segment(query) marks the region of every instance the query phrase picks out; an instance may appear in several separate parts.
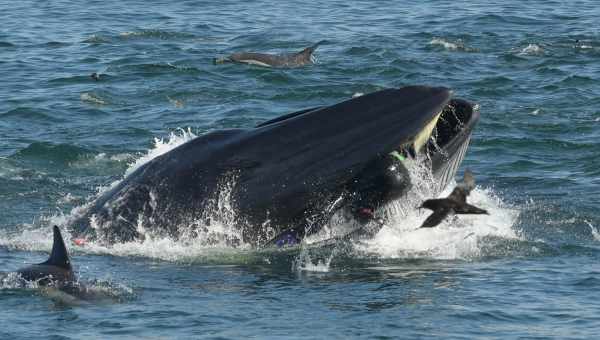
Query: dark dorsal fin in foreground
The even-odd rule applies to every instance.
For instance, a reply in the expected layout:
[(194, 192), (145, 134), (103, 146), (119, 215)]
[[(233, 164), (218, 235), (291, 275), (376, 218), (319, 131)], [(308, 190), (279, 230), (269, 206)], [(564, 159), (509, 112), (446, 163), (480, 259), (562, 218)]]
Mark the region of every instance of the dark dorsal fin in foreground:
[(50, 265), (55, 266), (69, 270), (72, 270), (71, 264), (66, 247), (63, 240), (59, 228), (55, 225), (53, 228), (53, 245), (51, 253), (49, 259), (45, 262), (44, 262), (39, 265)]

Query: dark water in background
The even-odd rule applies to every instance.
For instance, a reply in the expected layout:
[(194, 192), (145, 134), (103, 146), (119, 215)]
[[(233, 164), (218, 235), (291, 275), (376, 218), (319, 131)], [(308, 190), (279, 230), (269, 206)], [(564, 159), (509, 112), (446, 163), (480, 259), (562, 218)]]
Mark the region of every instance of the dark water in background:
[[(4, 271), (43, 260), (50, 246), (48, 225), (64, 221), (64, 217), (112, 182), (119, 180), (137, 159), (149, 157), (191, 137), (176, 130), (189, 128), (193, 135), (224, 127), (246, 127), (283, 113), (317, 105), (330, 104), (379, 89), (414, 84), (442, 85), (454, 88), (456, 96), (480, 103), (482, 116), (464, 164), (475, 171), (480, 185), (472, 199), (492, 211), (490, 218), (453, 221), (439, 229), (422, 233), (411, 231), (425, 216), (414, 214), (383, 231), (373, 243), (346, 249), (274, 253), (206, 247), (163, 240), (104, 248), (72, 248), (80, 276), (108, 297), (100, 302), (70, 302), (39, 290), (15, 289), (6, 281), (0, 290), (0, 337), (103, 338), (111, 336), (138, 338), (255, 337), (259, 338), (402, 337), (434, 336), (507, 338), (526, 337), (587, 338), (599, 335), (600, 239), (599, 187), (600, 81), (600, 9), (595, 1), (501, 1), (476, 4), (460, 1), (429, 1), (403, 4), (393, 1), (363, 2), (330, 1), (312, 4), (270, 1), (143, 2), (106, 1), (75, 2), (65, 1), (0, 3), (0, 267)], [(293, 52), (325, 38), (316, 66), (287, 70), (210, 63), (213, 57), (241, 50)], [(101, 73), (100, 82), (89, 78), (92, 71)]]

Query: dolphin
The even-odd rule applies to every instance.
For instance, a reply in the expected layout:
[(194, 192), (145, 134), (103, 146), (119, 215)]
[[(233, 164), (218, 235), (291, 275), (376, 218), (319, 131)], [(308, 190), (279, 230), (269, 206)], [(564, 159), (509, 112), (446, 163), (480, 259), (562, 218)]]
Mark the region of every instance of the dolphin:
[(17, 288), (26, 288), (33, 284), (45, 295), (59, 302), (71, 305), (77, 305), (82, 303), (118, 301), (121, 298), (113, 293), (104, 289), (99, 290), (94, 287), (96, 283), (90, 286), (80, 281), (78, 277), (74, 272), (69, 255), (59, 228), (55, 225), (53, 228), (53, 246), (49, 257), (46, 261), (19, 269), (13, 272), (0, 272), (0, 281), (9, 280), (4, 282), (13, 282)]
[(458, 184), (448, 197), (441, 199), (430, 199), (423, 202), (421, 208), (431, 209), (433, 212), (422, 224), (419, 228), (431, 228), (436, 226), (444, 220), (449, 214), (488, 214), (487, 211), (466, 203), (466, 199), (475, 186), (475, 182), (474, 177), (471, 171), (467, 169), (464, 174), (463, 182)]
[(53, 244), (50, 256), (45, 262), (28, 266), (20, 269), (15, 272), (22, 280), (29, 282), (34, 282), (43, 287), (49, 286), (63, 290), (70, 290), (79, 285), (77, 278), (73, 271), (70, 259), (62, 236), (58, 227), (54, 225), (53, 230)]
[(256, 247), (293, 245), (325, 226), (336, 212), (346, 212), (362, 225), (372, 224), (379, 208), (392, 201), (402, 200), (412, 183), (407, 165), (421, 159), (433, 174), (441, 191), (454, 176), (466, 152), (472, 131), (479, 118), (479, 112), (467, 101), (452, 98), (452, 91), (443, 87), (410, 86), (402, 88), (381, 90), (332, 105), (301, 110), (262, 123), (253, 128), (218, 130), (197, 137), (144, 164), (112, 188), (90, 202), (82, 212), (68, 222), (75, 237), (106, 244), (144, 240), (145, 235), (164, 236), (176, 239), (201, 235), (216, 221), (232, 227), (238, 233), (225, 241), (234, 246), (242, 242)]
[(229, 62), (242, 63), (266, 67), (298, 67), (308, 65), (313, 63), (313, 54), (319, 45), (323, 43), (322, 41), (304, 49), (298, 53), (280, 54), (279, 55), (253, 52), (242, 52), (236, 53), (224, 58), (214, 58), (213, 62), (215, 65)]

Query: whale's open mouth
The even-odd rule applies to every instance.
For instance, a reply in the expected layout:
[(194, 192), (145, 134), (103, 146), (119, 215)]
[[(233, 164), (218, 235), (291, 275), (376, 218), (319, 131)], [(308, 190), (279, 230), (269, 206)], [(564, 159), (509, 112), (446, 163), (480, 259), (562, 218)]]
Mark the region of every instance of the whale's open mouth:
[(452, 99), (445, 107), (440, 116), (430, 138), (428, 140), (426, 147), (427, 153), (431, 161), (431, 167), (434, 177), (437, 179), (438, 189), (441, 190), (454, 178), (459, 167), (465, 156), (470, 140), (472, 131), (479, 119), (479, 112), (478, 107), (465, 100), (459, 99)]
[(392, 151), (390, 155), (402, 161), (408, 158), (416, 158), (422, 155), (432, 163), (430, 165), (434, 176), (438, 181), (439, 188), (443, 189), (456, 173), (457, 168), (464, 158), (471, 135), (472, 130), (479, 118), (478, 107), (462, 99), (451, 99), (446, 106), (427, 123), (406, 143), (399, 146), (396, 150)]

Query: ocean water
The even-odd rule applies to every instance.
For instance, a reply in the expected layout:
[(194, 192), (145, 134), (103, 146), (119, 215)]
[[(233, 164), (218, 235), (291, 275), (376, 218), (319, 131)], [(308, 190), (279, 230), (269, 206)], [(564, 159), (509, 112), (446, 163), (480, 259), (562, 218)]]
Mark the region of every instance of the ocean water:
[[(45, 260), (50, 247), (51, 224), (62, 224), (95, 196), (146, 161), (202, 133), (220, 128), (247, 127), (281, 114), (313, 106), (330, 104), (384, 88), (420, 84), (451, 87), (455, 95), (480, 104), (481, 118), (460, 172), (468, 166), (477, 174), (478, 186), (469, 200), (490, 211), (490, 216), (452, 218), (433, 230), (414, 230), (427, 215), (414, 210), (384, 227), (372, 241), (327, 249), (304, 247), (300, 250), (271, 252), (162, 239), (106, 247), (69, 245), (77, 273), (100, 297), (83, 301), (42, 289), (17, 287), (7, 279), (0, 284), (0, 338), (7, 338), (279, 338), (595, 338), (600, 332), (600, 264), (600, 161), (600, 8), (595, 1), (481, 1), (355, 2), (227, 1), (35, 1), (1, 2), (0, 75), (0, 272)], [(212, 65), (212, 58), (237, 51), (291, 52), (321, 40), (327, 41), (316, 52), (317, 65), (295, 69), (272, 69), (241, 65)], [(89, 76), (94, 72), (101, 75), (97, 82)]]

